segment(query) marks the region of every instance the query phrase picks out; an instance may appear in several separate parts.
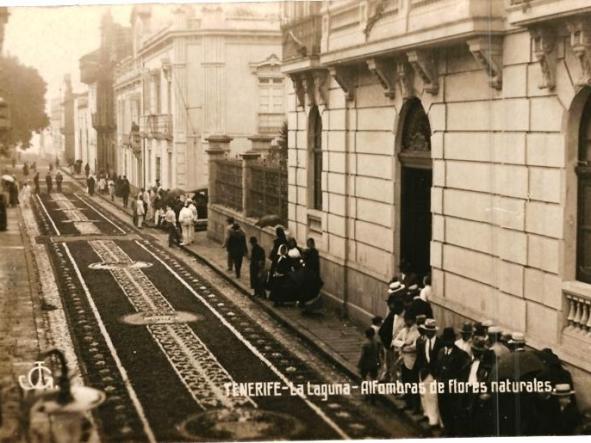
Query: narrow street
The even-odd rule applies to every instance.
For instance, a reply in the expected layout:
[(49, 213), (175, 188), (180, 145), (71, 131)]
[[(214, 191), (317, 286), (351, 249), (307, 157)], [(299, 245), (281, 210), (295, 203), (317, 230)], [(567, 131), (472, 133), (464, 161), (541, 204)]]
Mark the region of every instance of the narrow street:
[(333, 439), (410, 437), (417, 432), (393, 412), (382, 406), (372, 406), (362, 398), (360, 385), (328, 365), (252, 302), (204, 265), (184, 260), (159, 244), (149, 233), (139, 234), (124, 222), (93, 202), (75, 182), (64, 182), (64, 193), (42, 193), (34, 197), (34, 209), (41, 233), (37, 240), (47, 245), (85, 384), (107, 392), (107, 400), (96, 412), (96, 421), (102, 440), (180, 441), (283, 439)]

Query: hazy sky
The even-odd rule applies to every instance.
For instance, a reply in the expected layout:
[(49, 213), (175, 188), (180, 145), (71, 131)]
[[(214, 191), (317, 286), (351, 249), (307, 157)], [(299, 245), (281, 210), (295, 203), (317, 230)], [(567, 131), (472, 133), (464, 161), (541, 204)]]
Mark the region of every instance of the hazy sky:
[[(10, 7), (10, 15), (6, 30), (4, 49), (5, 53), (17, 56), (22, 63), (36, 68), (48, 84), (48, 93), (46, 97), (48, 102), (59, 94), (64, 74), (71, 73), (75, 91), (85, 90), (85, 85), (79, 84), (79, 74), (78, 61), (81, 56), (98, 48), (100, 41), (100, 19), (107, 6), (67, 6), (63, 7)], [(110, 6), (115, 21), (128, 26), (131, 6)]]

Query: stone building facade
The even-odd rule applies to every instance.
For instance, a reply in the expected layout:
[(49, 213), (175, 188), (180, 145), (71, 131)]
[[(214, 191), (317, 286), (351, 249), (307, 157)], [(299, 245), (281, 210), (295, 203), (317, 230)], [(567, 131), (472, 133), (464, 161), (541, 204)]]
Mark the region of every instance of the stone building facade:
[(492, 320), (506, 330), (524, 332), (531, 347), (551, 347), (570, 366), (583, 401), (589, 404), (590, 388), (591, 354), (579, 352), (591, 346), (591, 281), (588, 277), (589, 256), (587, 168), (591, 112), (591, 6), (587, 1), (510, 0), (345, 0), (309, 4), (306, 8), (289, 1), (285, 7), (283, 69), (293, 84), (288, 99), (289, 154), (289, 228), (301, 243), (314, 236), (321, 251), (326, 294), (345, 308), (351, 316), (365, 321), (372, 315), (385, 313), (385, 285), (404, 259), (419, 273), (432, 272), (436, 315), (442, 323), (459, 325), (465, 319)]
[[(119, 64), (115, 81), (117, 112), (124, 125), (118, 147), (120, 157), (128, 158), (127, 169), (119, 164), (119, 173), (134, 177), (136, 187), (153, 186), (158, 179), (163, 187), (193, 190), (207, 186), (207, 138), (212, 135), (226, 135), (233, 138), (234, 155), (247, 150), (251, 144), (248, 138), (258, 133), (277, 134), (285, 118), (285, 80), (280, 71), (281, 38), (278, 4), (267, 3), (250, 5), (230, 4), (210, 4), (197, 7), (159, 5), (134, 7), (131, 19), (133, 55)], [(135, 148), (126, 147), (125, 134), (129, 133), (129, 124), (137, 113), (138, 93), (140, 97), (138, 124), (141, 138)]]

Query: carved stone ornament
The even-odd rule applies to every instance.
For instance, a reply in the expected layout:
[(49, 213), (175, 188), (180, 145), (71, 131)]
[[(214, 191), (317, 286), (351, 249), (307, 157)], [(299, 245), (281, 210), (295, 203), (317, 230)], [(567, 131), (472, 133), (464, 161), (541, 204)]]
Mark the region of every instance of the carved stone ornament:
[(591, 24), (588, 17), (582, 17), (566, 23), (570, 34), (570, 41), (571, 47), (574, 53), (579, 60), (581, 68), (581, 76), (577, 81), (577, 85), (582, 86), (591, 85)]
[(375, 58), (371, 58), (367, 60), (367, 65), (369, 69), (377, 78), (384, 89), (384, 93), (386, 97), (393, 98), (395, 97), (395, 79), (394, 66), (390, 63)]
[(553, 28), (545, 26), (541, 26), (539, 27), (531, 28), (530, 33), (533, 45), (533, 52), (540, 65), (542, 76), (542, 78), (538, 88), (553, 90), (555, 87), (556, 81), (555, 77), (556, 69), (556, 54), (554, 50), (556, 43), (556, 35)]
[(353, 73), (353, 69), (345, 67), (330, 67), (329, 70), (330, 75), (333, 77), (345, 94), (346, 100), (354, 100), (355, 94), (355, 79)]
[(469, 40), (467, 43), (470, 51), (478, 62), (489, 76), (489, 82), (490, 86), (498, 90), (502, 89), (502, 37), (498, 37), (481, 37)]
[(313, 71), (314, 87), (314, 93), (316, 97), (316, 103), (323, 105), (328, 106), (329, 102), (328, 97), (329, 84), (328, 77), (328, 71), (324, 69), (321, 69)]
[(316, 94), (316, 84), (314, 76), (309, 70), (303, 74), (303, 82), (305, 90), (305, 93), (309, 106), (317, 105)]
[(409, 51), (407, 55), (409, 62), (413, 68), (414, 72), (424, 81), (424, 89), (431, 94), (436, 95), (439, 90), (439, 83), (437, 66), (434, 55), (432, 51)]
[(387, 0), (369, 0), (367, 3), (367, 19), (363, 31), (366, 39), (368, 39), (371, 31), (375, 25), (382, 17), (384, 13), (386, 6)]
[(305, 90), (304, 86), (303, 81), (300, 75), (296, 74), (292, 74), (290, 77), (292, 81), (297, 100), (299, 107), (305, 107)]
[(414, 89), (413, 72), (409, 64), (404, 61), (401, 61), (396, 64), (396, 71), (397, 77), (401, 90), (403, 99), (409, 99), (415, 95)]

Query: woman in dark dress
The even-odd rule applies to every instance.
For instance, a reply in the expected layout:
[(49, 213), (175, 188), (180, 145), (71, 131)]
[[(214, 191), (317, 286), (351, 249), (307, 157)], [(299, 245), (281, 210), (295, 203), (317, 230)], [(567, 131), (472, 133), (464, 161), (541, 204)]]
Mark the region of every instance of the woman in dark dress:
[(279, 246), (278, 251), (278, 258), (271, 279), (271, 288), (270, 299), (276, 307), (288, 302), (292, 302), (296, 300), (293, 293), (294, 285), (290, 277), (292, 270), (291, 261), (287, 254), (287, 248), (284, 244)]
[(314, 239), (310, 238), (307, 241), (307, 248), (303, 253), (303, 259), (304, 263), (302, 283), (299, 293), (299, 305), (303, 312), (310, 312), (317, 308), (320, 297), (320, 291), (323, 285), (323, 282), (320, 276), (320, 263), (318, 250), (315, 247), (315, 243)]
[(285, 234), (284, 227), (278, 226), (275, 231), (276, 233), (276, 237), (274, 240), (273, 247), (270, 252), (269, 257), (271, 261), (267, 285), (267, 289), (271, 290), (272, 283), (272, 279), (274, 274), (277, 263), (279, 257), (278, 252), (281, 245), (285, 245), (287, 243), (287, 239)]

